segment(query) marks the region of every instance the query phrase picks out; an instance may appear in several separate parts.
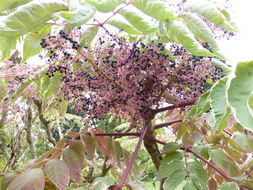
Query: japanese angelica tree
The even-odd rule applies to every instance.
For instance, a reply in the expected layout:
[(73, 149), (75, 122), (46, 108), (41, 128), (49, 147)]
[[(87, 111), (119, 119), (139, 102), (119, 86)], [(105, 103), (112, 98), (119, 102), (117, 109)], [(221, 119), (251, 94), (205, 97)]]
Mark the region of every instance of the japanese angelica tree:
[[(143, 143), (155, 166), (156, 180), (160, 181), (160, 189), (217, 189), (217, 185), (221, 189), (252, 189), (250, 153), (252, 149), (250, 132), (252, 128), (250, 119), (244, 118), (235, 110), (245, 110), (245, 101), (241, 106), (234, 89), (242, 80), (244, 74), (252, 66), (252, 62), (239, 64), (235, 78), (225, 77), (228, 72), (233, 72), (226, 64), (217, 44), (215, 38), (232, 36), (237, 30), (231, 22), (228, 12), (207, 1), (190, 1), (173, 4), (168, 2), (155, 0), (141, 0), (125, 1), (121, 0), (85, 1), (70, 0), (66, 3), (59, 1), (21, 1), (17, 6), (14, 2), (5, 6), (3, 13), (8, 15), (1, 21), (0, 31), (2, 58), (7, 66), (2, 70), (7, 74), (11, 68), (7, 63), (12, 50), (16, 48), (16, 43), (20, 39), (23, 45), (23, 62), (20, 67), (32, 56), (39, 54), (44, 64), (36, 66), (31, 76), (1, 79), (1, 89), (3, 93), (1, 103), (3, 109), (21, 100), (37, 106), (41, 123), (48, 127), (47, 114), (50, 110), (58, 110), (57, 116), (64, 117), (66, 111), (72, 109), (86, 122), (87, 126), (78, 133), (66, 132), (67, 138), (60, 139), (53, 148), (31, 163), (24, 169), (1, 175), (3, 189), (75, 189), (72, 185), (86, 189), (144, 189), (143, 184), (139, 183), (131, 170), (137, 161), (137, 155)], [(126, 132), (104, 132), (96, 125), (98, 121), (103, 121), (108, 114), (131, 123)], [(132, 153), (122, 147), (116, 137), (137, 136), (139, 139)], [(156, 131), (170, 125), (173, 138), (167, 138), (168, 134), (163, 129), (162, 142)], [(94, 175), (94, 168), (98, 170), (94, 160), (103, 157), (104, 161), (100, 174)], [(242, 96), (249, 97), (252, 91), (242, 84)], [(156, 125), (156, 121), (163, 118), (167, 122)], [(101, 22), (97, 17), (105, 17)], [(16, 84), (20, 85), (15, 93)], [(50, 129), (46, 132), (50, 138)], [(174, 142), (165, 143), (166, 139)], [(11, 14), (7, 13), (15, 8)], [(241, 140), (246, 143), (240, 145)], [(159, 144), (164, 145), (162, 150)], [(243, 153), (238, 155), (238, 150)]]

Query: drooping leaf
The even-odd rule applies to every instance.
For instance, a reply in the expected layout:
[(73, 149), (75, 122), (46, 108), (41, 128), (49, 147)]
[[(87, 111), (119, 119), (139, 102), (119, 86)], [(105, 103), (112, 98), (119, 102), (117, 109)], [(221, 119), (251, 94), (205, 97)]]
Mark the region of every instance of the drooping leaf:
[(65, 162), (60, 160), (49, 160), (45, 166), (45, 172), (47, 176), (60, 190), (64, 190), (68, 185), (70, 180), (70, 170)]
[(159, 20), (174, 19), (176, 19), (176, 16), (171, 11), (165, 2), (161, 1), (151, 0), (133, 0), (132, 3), (133, 5), (143, 12), (152, 17)]
[[(179, 17), (183, 18), (187, 26), (195, 36), (203, 41), (208, 43), (211, 47), (213, 52), (217, 53), (220, 51), (217, 43), (216, 42), (215, 38), (211, 30), (205, 22), (200, 18), (194, 14), (190, 12), (185, 12), (179, 15), (181, 16)], [(222, 55), (221, 57), (223, 58)]]
[(109, 24), (128, 33), (130, 34), (137, 35), (141, 34), (141, 32), (140, 32), (135, 29), (130, 25), (122, 19), (117, 18), (113, 18), (111, 19), (106, 23)]
[(227, 125), (228, 121), (227, 119), (231, 112), (230, 109), (229, 105), (227, 103), (227, 82), (228, 78), (226, 77), (217, 82), (212, 88), (210, 94), (210, 98), (211, 106), (213, 110), (215, 118), (215, 127), (216, 131), (222, 131)]
[(138, 30), (144, 33), (146, 33), (148, 34), (156, 31), (158, 29), (151, 24), (143, 17), (141, 16), (136, 12), (129, 8), (125, 8), (121, 10), (120, 11), (119, 13), (133, 26)]
[(97, 26), (91, 26), (87, 28), (83, 31), (83, 34), (80, 41), (80, 47), (82, 47), (86, 45), (88, 45), (86, 46), (90, 45), (93, 40), (96, 36), (99, 30), (99, 27)]
[(238, 190), (239, 189), (236, 183), (232, 182), (227, 182), (229, 183), (225, 183), (220, 186), (219, 186), (218, 190)]
[[(93, 137), (95, 141), (96, 147), (100, 150), (103, 155), (108, 156), (110, 155), (111, 151), (108, 145), (109, 141), (108, 140), (105, 136), (97, 136), (93, 134), (95, 133), (91, 132), (91, 134)], [(96, 129), (96, 132), (104, 132), (100, 129)]]
[(239, 173), (239, 169), (237, 165), (234, 162), (228, 155), (221, 150), (209, 150), (209, 154), (212, 160), (217, 166), (221, 168), (225, 171), (229, 173), (230, 176), (237, 176)]
[(65, 10), (69, 9), (68, 8), (66, 4), (65, 4), (61, 1), (51, 0), (53, 1), (33, 1), (29, 3), (22, 6), (14, 12), (9, 15), (3, 19), (1, 20), (0, 27), (0, 36), (11, 36), (11, 37), (24, 35), (25, 34), (35, 29), (40, 26), (44, 23), (52, 18), (53, 14), (53, 13)]
[(58, 75), (55, 76), (51, 78), (50, 79), (50, 83), (45, 94), (44, 93), (44, 97), (48, 98), (56, 94), (57, 94), (57, 93), (59, 90), (61, 82), (62, 76)]
[(37, 168), (33, 169), (30, 169), (25, 171), (12, 180), (8, 186), (8, 190), (22, 190), (26, 189), (33, 190), (44, 190), (45, 183), (44, 174), (42, 170), (43, 169)]
[(85, 0), (89, 3), (95, 7), (96, 7), (96, 9), (100, 12), (101, 12), (105, 13), (110, 12), (116, 9), (116, 7), (117, 7), (125, 1), (123, 0), (100, 0), (102, 1), (94, 0)]
[(60, 103), (59, 106), (59, 113), (60, 117), (64, 117), (67, 111), (68, 102), (63, 98), (62, 98)]
[(246, 135), (245, 135), (237, 132), (233, 134), (232, 139), (239, 147), (248, 152), (252, 152), (253, 150), (253, 137)]
[(69, 147), (64, 150), (63, 155), (63, 159), (66, 163), (68, 166), (70, 170), (70, 178), (74, 180), (75, 182), (79, 184), (82, 183), (81, 172), (81, 171), (83, 167), (84, 158), (85, 150), (83, 145), (81, 141), (79, 140), (74, 140), (70, 143)]
[(1, 32), (0, 35), (0, 50), (1, 54), (0, 61), (2, 61), (10, 57), (11, 53), (16, 49), (16, 45), (18, 38), (19, 37), (11, 36), (12, 37), (1, 36)]
[(227, 30), (233, 31), (237, 31), (237, 29), (229, 22), (223, 14), (217, 7), (215, 4), (209, 1), (205, 0), (199, 1), (193, 0), (189, 2), (188, 2), (185, 8), (193, 11), (196, 12), (204, 17), (211, 22), (218, 26)]
[(162, 155), (163, 154), (171, 153), (182, 147), (182, 145), (174, 142), (170, 142), (165, 145), (164, 146), (162, 151)]
[(184, 23), (184, 22), (176, 20), (168, 20), (166, 23), (166, 28), (167, 26), (168, 33), (172, 40), (177, 43), (182, 44), (186, 50), (195, 55), (200, 56), (214, 56), (214, 54), (210, 52), (206, 49), (201, 46), (194, 37), (193, 33), (192, 33)]
[(186, 175), (186, 171), (182, 170), (177, 170), (179, 171), (176, 171), (173, 173), (165, 180), (164, 184), (163, 188), (164, 186), (164, 189), (168, 190), (170, 189), (174, 189), (185, 179)]
[(80, 26), (88, 22), (94, 16), (96, 11), (94, 7), (93, 7), (87, 3), (84, 5), (80, 5), (82, 6), (78, 9), (72, 12), (60, 12), (59, 15), (63, 18), (64, 18), (67, 23), (68, 23), (73, 27)]
[(195, 162), (192, 162), (188, 163), (189, 174), (192, 181), (194, 185), (197, 189), (206, 190), (208, 190), (208, 176), (206, 172), (203, 168), (203, 166), (199, 163)]
[(209, 109), (210, 109), (210, 102), (209, 97), (210, 91), (208, 91), (202, 95), (199, 99), (197, 103), (189, 109), (185, 115), (184, 121), (185, 120), (186, 120), (193, 116), (197, 117), (204, 113)]
[(197, 188), (191, 183), (187, 182), (184, 187), (183, 190), (197, 190)]
[(160, 164), (159, 169), (157, 173), (157, 178), (158, 180), (163, 178), (168, 177), (173, 173), (178, 170), (182, 170), (184, 167), (184, 163), (180, 160), (173, 160), (167, 163), (163, 162)]
[(119, 142), (118, 141), (114, 141), (113, 139), (112, 144), (113, 152), (112, 150), (113, 154), (112, 155), (117, 162), (120, 167), (120, 162), (122, 154), (122, 149)]
[(106, 177), (100, 177), (96, 179), (91, 188), (93, 190), (107, 190), (109, 186), (114, 185), (114, 184), (116, 181), (117, 180), (113, 178), (108, 176), (104, 176)]
[(23, 51), (23, 58), (22, 60), (23, 62), (27, 60), (31, 57), (37, 54), (41, 51), (41, 45), (40, 47), (41, 39), (45, 37), (48, 32), (50, 32), (51, 27), (49, 26), (51, 25), (46, 25), (41, 28), (33, 31), (26, 35), (25, 40), (24, 38)]
[(84, 145), (85, 149), (85, 150), (91, 160), (93, 160), (95, 152), (96, 144), (95, 145), (95, 140), (89, 135), (81, 135), (81, 139)]
[(4, 1), (6, 0), (1, 0), (0, 3), (0, 12), (2, 12), (9, 9), (13, 9), (19, 6), (27, 3), (31, 1), (32, 0), (12, 0)]
[(237, 68), (236, 66), (235, 78), (232, 79), (228, 91), (228, 100), (230, 104), (234, 109), (236, 118), (237, 118), (241, 125), (247, 129), (253, 131), (253, 117), (250, 111), (251, 108), (249, 107), (248, 103), (248, 99), (250, 96), (253, 89), (252, 82), (253, 84), (253, 61), (249, 61), (251, 62), (244, 62), (238, 63)]
[(221, 68), (223, 72), (223, 74), (228, 75), (232, 72), (232, 70), (229, 66), (222, 62), (214, 58), (212, 60), (212, 64), (218, 67), (219, 68)]
[(27, 81), (20, 85), (13, 95), (13, 97), (18, 97), (25, 89), (27, 87), (31, 84), (32, 80), (27, 80)]

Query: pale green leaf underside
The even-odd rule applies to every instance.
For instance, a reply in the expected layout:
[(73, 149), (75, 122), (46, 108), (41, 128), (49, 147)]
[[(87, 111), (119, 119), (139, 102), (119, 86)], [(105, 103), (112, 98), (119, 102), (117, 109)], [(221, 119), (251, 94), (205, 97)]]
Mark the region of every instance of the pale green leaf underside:
[(249, 61), (251, 62), (242, 62), (237, 64), (235, 75), (236, 73), (236, 77), (231, 80), (231, 82), (230, 86), (228, 90), (228, 100), (231, 106), (234, 108), (236, 117), (242, 126), (252, 131), (253, 131), (253, 117), (250, 111), (251, 108), (249, 107), (248, 103), (248, 99), (250, 96), (253, 90), (253, 61)]
[(170, 11), (168, 6), (167, 6), (165, 2), (161, 1), (153, 0), (133, 0), (132, 3), (132, 4), (144, 13), (156, 19), (161, 20), (172, 19), (176, 19), (175, 15)]
[[(0, 61), (2, 61), (9, 57), (10, 57), (11, 53), (16, 49), (16, 45), (18, 38), (19, 37), (12, 36), (14, 37), (10, 37), (0, 36), (0, 50), (1, 54)], [(1, 32), (0, 34), (1, 36)]]
[(0, 25), (0, 36), (18, 36), (23, 35), (35, 29), (44, 23), (52, 18), (52, 14), (59, 11), (68, 10), (68, 7), (63, 3), (59, 1), (46, 2), (40, 1), (42, 2), (35, 2), (35, 1), (24, 5), (24, 6), (19, 7), (16, 11), (9, 15), (5, 18), (1, 20)]
[(142, 33), (140, 32), (133, 28), (133, 27), (123, 20), (118, 18), (113, 18), (111, 19), (106, 23), (109, 24), (128, 33), (131, 34), (135, 35), (139, 35)]
[(188, 28), (182, 21), (172, 20), (171, 21), (167, 21), (167, 25), (168, 33), (171, 38), (174, 42), (182, 44), (185, 48), (186, 50), (195, 55), (200, 56), (214, 56), (214, 54), (210, 52), (206, 49), (204, 48), (198, 43), (193, 34)]
[(80, 43), (81, 48), (82, 47), (86, 45), (90, 45), (93, 40), (97, 34), (99, 30), (99, 27), (97, 26), (91, 26), (87, 28), (83, 31), (83, 32)]
[(218, 53), (220, 51), (215, 39), (215, 38), (211, 30), (208, 26), (201, 18), (197, 16), (193, 13), (189, 12), (185, 12), (181, 14), (180, 13), (180, 17), (184, 19), (184, 21), (187, 26), (196, 37), (203, 41), (208, 43), (211, 46), (212, 50), (213, 51)]
[(113, 11), (118, 6), (124, 2), (124, 0), (103, 0), (99, 1), (95, 0), (86, 0), (89, 4), (93, 5), (99, 12), (103, 12), (105, 13)]
[(214, 4), (209, 1), (204, 0), (200, 1), (192, 0), (185, 6), (187, 10), (188, 9), (191, 10), (201, 15), (211, 22), (218, 26), (227, 30), (233, 31), (237, 31), (237, 29), (233, 26), (231, 24), (226, 18), (223, 13), (219, 11), (215, 4)]
[(213, 110), (215, 118), (215, 128), (217, 131), (221, 131), (222, 130), (226, 127), (227, 123), (227, 117), (228, 117), (230, 113), (230, 109), (228, 104), (227, 103), (227, 82), (228, 78), (226, 77), (217, 82), (213, 87), (211, 90), (210, 94), (209, 98), (210, 97), (211, 106)]
[(156, 31), (158, 29), (155, 27), (151, 24), (143, 17), (141, 16), (137, 13), (129, 8), (123, 8), (119, 13), (133, 26), (139, 31), (143, 32), (144, 33), (151, 33)]
[(12, 9), (24, 4), (25, 4), (31, 1), (32, 0), (1, 0), (0, 3), (0, 12), (10, 9)]
[(229, 183), (225, 183), (221, 185), (218, 189), (219, 190), (238, 190), (237, 184), (234, 182), (227, 182)]

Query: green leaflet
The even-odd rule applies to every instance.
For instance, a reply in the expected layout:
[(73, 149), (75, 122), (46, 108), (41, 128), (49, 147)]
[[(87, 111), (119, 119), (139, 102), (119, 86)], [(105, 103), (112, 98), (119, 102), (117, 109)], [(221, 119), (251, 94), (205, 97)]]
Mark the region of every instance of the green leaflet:
[(235, 73), (236, 77), (231, 80), (231, 83), (228, 90), (228, 101), (235, 111), (235, 115), (241, 125), (249, 130), (253, 131), (253, 117), (250, 110), (251, 109), (249, 105), (248, 104), (248, 100), (252, 92), (253, 88), (252, 84), (253, 82), (253, 61), (249, 61), (251, 62), (242, 62), (237, 65)]
[(80, 26), (84, 24), (90, 20), (94, 16), (96, 12), (95, 8), (90, 5), (87, 3), (84, 5), (79, 5), (82, 7), (78, 9), (73, 11), (74, 12), (66, 12), (68, 11), (60, 12), (59, 15), (63, 18), (64, 18), (67, 23), (68, 23), (73, 27)]
[(164, 186), (163, 186), (165, 190), (175, 189), (185, 178), (186, 176), (186, 171), (182, 170), (177, 170), (179, 171), (176, 171), (169, 176), (165, 181)]
[(154, 0), (133, 0), (132, 3), (132, 4), (144, 13), (156, 19), (161, 20), (172, 19), (176, 19), (176, 17), (169, 9), (166, 3), (162, 1)]
[(19, 6), (27, 3), (31, 1), (32, 0), (11, 0), (5, 1), (7, 0), (1, 0), (0, 3), (0, 12), (2, 12), (6, 10), (15, 8)]
[(210, 102), (209, 98), (210, 90), (208, 91), (201, 96), (196, 104), (189, 109), (187, 111), (185, 115), (184, 120), (186, 120), (193, 116), (197, 117), (206, 112), (210, 107)]
[(225, 183), (220, 186), (219, 186), (218, 190), (238, 190), (238, 187), (236, 183), (234, 182), (227, 182), (229, 183)]
[(144, 33), (146, 33), (148, 34), (156, 31), (157, 29), (157, 28), (150, 24), (145, 18), (141, 16), (137, 13), (131, 9), (129, 8), (123, 8), (119, 13), (133, 26), (138, 30)]
[(51, 27), (50, 25), (46, 25), (41, 28), (37, 30), (35, 30), (26, 35), (24, 40), (23, 49), (23, 57), (22, 61), (24, 62), (30, 58), (31, 57), (39, 53), (41, 49), (40, 43), (42, 38), (43, 38), (48, 34), (46, 33), (50, 32)]
[(86, 0), (89, 4), (93, 5), (99, 12), (103, 12), (105, 13), (110, 12), (114, 10), (116, 10), (114, 9), (125, 1), (123, 0), (103, 0), (99, 1), (95, 0)]
[(3, 36), (9, 36), (7, 37), (14, 36), (20, 36), (25, 34), (35, 29), (44, 23), (52, 18), (52, 14), (59, 11), (68, 10), (68, 8), (65, 4), (60, 2), (61, 1), (43, 2), (44, 1), (36, 2), (38, 1), (33, 1), (29, 3), (22, 6), (14, 12), (3, 19), (2, 20), (0, 24), (0, 35)]
[(227, 75), (229, 75), (232, 71), (232, 69), (227, 65), (221, 61), (220, 61), (217, 59), (213, 58), (212, 60), (212, 64), (213, 64), (218, 67), (222, 69), (224, 74)]
[(107, 176), (103, 177), (100, 177), (96, 179), (91, 188), (93, 190), (104, 190), (108, 189), (108, 187), (115, 184), (116, 180), (117, 179)]
[(80, 47), (82, 47), (86, 45), (90, 45), (93, 40), (97, 34), (99, 29), (99, 27), (97, 26), (91, 26), (85, 29), (81, 38), (80, 45)]
[(208, 176), (206, 172), (203, 168), (203, 167), (200, 163), (194, 162), (189, 162), (188, 165), (189, 173), (191, 180), (196, 188), (200, 190), (208, 190)]
[(18, 39), (18, 37), (9, 37), (1, 36), (1, 32), (0, 35), (0, 51), (1, 53), (0, 62), (10, 57), (10, 56), (12, 52), (12, 51), (16, 49), (16, 43)]
[(227, 117), (230, 115), (231, 111), (229, 106), (227, 103), (227, 84), (228, 78), (226, 77), (217, 82), (212, 88), (210, 94), (210, 98), (211, 106), (213, 110), (215, 118), (215, 127), (216, 131), (221, 131), (226, 127), (227, 123)]
[(209, 150), (209, 154), (213, 162), (219, 167), (228, 173), (231, 177), (238, 176), (239, 174), (239, 169), (235, 162), (232, 160), (230, 158), (226, 153), (221, 150)]
[(182, 21), (173, 20), (169, 20), (166, 22), (168, 33), (169, 35), (174, 42), (182, 44), (185, 48), (186, 50), (195, 55), (200, 56), (215, 56), (215, 55), (204, 48), (197, 42), (192, 33), (188, 28)]
[(201, 18), (190, 12), (185, 12), (181, 14), (180, 13), (180, 17), (184, 19), (184, 21), (187, 26), (195, 36), (203, 41), (208, 43), (211, 47), (213, 52), (218, 53), (218, 57), (219, 55), (222, 59), (223, 57), (224, 56), (220, 56), (219, 51), (220, 51), (215, 39), (215, 38), (211, 30), (208, 26)]
[(183, 190), (197, 190), (197, 188), (191, 183), (187, 182), (184, 187)]
[(186, 4), (186, 9), (192, 10), (192, 11), (196, 12), (204, 17), (211, 22), (218, 26), (227, 30), (233, 31), (237, 31), (237, 30), (227, 19), (221, 11), (217, 8), (215, 4), (214, 4), (209, 1), (203, 1), (205, 0), (199, 1), (193, 0)]
[(135, 29), (130, 25), (122, 19), (118, 18), (113, 18), (111, 19), (106, 23), (109, 24), (128, 33), (131, 34), (135, 35), (139, 35), (142, 33), (140, 32)]

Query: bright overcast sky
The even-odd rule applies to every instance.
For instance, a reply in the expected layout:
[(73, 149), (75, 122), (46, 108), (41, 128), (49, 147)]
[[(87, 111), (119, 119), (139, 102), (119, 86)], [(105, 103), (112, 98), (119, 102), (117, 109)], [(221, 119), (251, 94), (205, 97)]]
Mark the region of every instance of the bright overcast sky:
[(232, 10), (231, 15), (232, 19), (236, 24), (240, 31), (240, 32), (236, 34), (237, 35), (228, 41), (225, 40), (220, 42), (220, 47), (222, 51), (228, 59), (228, 63), (233, 64), (234, 64), (241, 61), (246, 61), (253, 60), (253, 47), (252, 49), (253, 41), (253, 0), (230, 0), (232, 5)]

